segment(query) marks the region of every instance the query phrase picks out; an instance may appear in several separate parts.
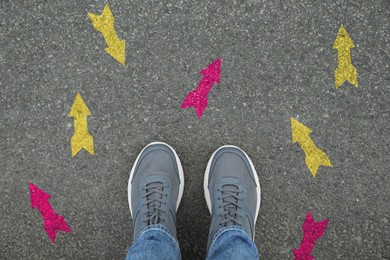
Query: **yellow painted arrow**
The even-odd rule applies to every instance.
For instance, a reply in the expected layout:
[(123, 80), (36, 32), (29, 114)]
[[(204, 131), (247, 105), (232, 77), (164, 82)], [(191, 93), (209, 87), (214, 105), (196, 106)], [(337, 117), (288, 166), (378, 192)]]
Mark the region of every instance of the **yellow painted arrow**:
[(87, 120), (87, 116), (91, 115), (89, 110), (79, 93), (77, 94), (68, 117), (74, 117), (74, 128), (75, 132), (71, 139), (72, 157), (74, 157), (83, 147), (87, 151), (93, 155), (94, 153), (94, 147), (93, 138), (88, 130)]
[(292, 139), (293, 143), (298, 142), (305, 153), (306, 157), (305, 162), (314, 178), (316, 175), (320, 165), (331, 167), (333, 166), (326, 153), (317, 147), (314, 142), (309, 135), (312, 133), (312, 130), (293, 118), (291, 118), (292, 135)]
[(335, 77), (336, 89), (338, 89), (346, 80), (356, 87), (358, 86), (357, 76), (357, 72), (356, 68), (352, 65), (351, 60), (351, 53), (350, 49), (355, 47), (351, 39), (348, 34), (343, 25), (339, 29), (338, 34), (334, 43), (333, 48), (338, 50), (338, 66), (335, 71)]
[(125, 40), (119, 40), (114, 28), (114, 17), (107, 3), (100, 16), (87, 12), (90, 18), (95, 29), (103, 34), (103, 36), (108, 46), (105, 50), (110, 55), (123, 65), (125, 64)]

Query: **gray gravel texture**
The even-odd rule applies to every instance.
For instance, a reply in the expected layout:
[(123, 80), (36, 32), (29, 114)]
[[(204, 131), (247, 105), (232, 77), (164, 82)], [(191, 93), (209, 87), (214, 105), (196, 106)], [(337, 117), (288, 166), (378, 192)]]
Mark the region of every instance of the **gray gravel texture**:
[[(108, 1), (115, 18), (115, 28), (120, 38), (126, 40), (126, 65), (122, 66), (104, 51), (106, 44), (102, 35), (94, 29), (86, 12), (101, 14), (105, 1), (15, 0), (0, 0), (0, 93), (1, 97), (0, 110), (0, 259), (123, 259), (132, 241), (131, 220), (127, 200), (127, 181), (132, 164), (143, 147), (151, 141), (165, 141), (175, 148), (183, 163), (186, 185), (182, 203), (177, 215), (178, 237), (184, 259), (201, 259), (205, 257), (209, 220), (209, 214), (204, 200), (202, 182), (206, 164), (213, 151), (225, 143), (242, 147), (251, 157), (258, 172), (262, 188), (262, 203), (255, 237), (262, 259), (293, 259), (292, 250), (300, 245), (303, 235), (301, 228), (307, 212), (311, 211), (316, 221), (328, 218), (329, 224), (324, 236), (315, 244), (313, 255), (318, 259), (390, 259), (390, 181), (389, 177), (390, 149), (390, 80), (389, 76), (390, 46), (390, 0), (365, 1), (253, 0), (207, 1), (122, 1)], [(181, 110), (180, 106), (188, 92), (196, 87), (201, 77), (199, 71), (218, 57), (222, 57), (221, 84), (213, 87), (209, 96), (209, 105), (199, 121), (193, 109)], [(43, 228), (43, 222), (39, 210), (30, 208), (29, 189), (30, 180), (50, 194), (52, 207), (67, 220), (74, 232), (59, 234), (53, 246)], [(92, 114), (88, 119), (89, 130), (94, 137), (95, 156), (82, 151), (75, 158), (71, 157), (70, 139), (73, 134), (73, 120), (67, 116), (77, 92), (81, 93)], [(298, 144), (292, 144), (290, 116), (313, 129), (312, 137), (317, 146), (326, 151), (334, 167), (321, 167), (316, 178), (312, 177), (305, 163), (303, 152)], [(357, 47), (352, 50), (352, 61), (358, 71), (359, 88), (346, 83), (339, 89), (335, 89), (334, 72), (337, 65), (337, 51), (331, 47), (342, 23)]]

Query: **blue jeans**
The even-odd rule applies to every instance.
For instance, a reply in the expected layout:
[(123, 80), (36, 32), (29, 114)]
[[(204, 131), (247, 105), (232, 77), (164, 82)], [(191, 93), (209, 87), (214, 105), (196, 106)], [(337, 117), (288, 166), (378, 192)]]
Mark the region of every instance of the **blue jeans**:
[[(156, 259), (160, 260), (165, 259), (181, 259), (180, 247), (175, 237), (171, 235), (163, 225), (157, 224), (155, 225), (151, 225), (141, 231), (135, 242), (130, 248), (125, 260), (142, 259), (152, 260)], [(258, 249), (252, 240), (248, 236), (241, 227), (235, 226), (230, 226), (220, 229), (214, 236), (208, 251), (207, 259), (211, 260), (218, 259), (224, 260), (231, 259), (243, 259), (248, 260), (255, 259), (259, 259)]]

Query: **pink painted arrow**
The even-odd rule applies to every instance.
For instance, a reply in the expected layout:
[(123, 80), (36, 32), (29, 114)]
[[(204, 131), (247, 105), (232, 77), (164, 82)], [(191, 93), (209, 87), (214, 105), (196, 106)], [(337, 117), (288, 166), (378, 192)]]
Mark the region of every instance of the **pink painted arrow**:
[(220, 82), (220, 74), (221, 58), (218, 59), (202, 70), (200, 72), (203, 76), (196, 89), (188, 93), (181, 107), (182, 108), (188, 108), (192, 106), (195, 108), (198, 118), (200, 118), (208, 104), (208, 94), (212, 87), (215, 82), (219, 84)]
[(319, 222), (315, 222), (309, 210), (307, 214), (305, 221), (302, 227), (303, 233), (304, 231), (304, 236), (299, 249), (294, 249), (294, 260), (312, 260), (315, 258), (311, 254), (316, 240), (322, 237), (327, 227), (328, 219), (323, 220)]
[(52, 197), (51, 196), (30, 182), (30, 192), (31, 208), (38, 208), (44, 220), (44, 228), (53, 244), (54, 243), (58, 231), (60, 230), (66, 232), (71, 232), (71, 230), (64, 218), (62, 216), (55, 213), (48, 200)]

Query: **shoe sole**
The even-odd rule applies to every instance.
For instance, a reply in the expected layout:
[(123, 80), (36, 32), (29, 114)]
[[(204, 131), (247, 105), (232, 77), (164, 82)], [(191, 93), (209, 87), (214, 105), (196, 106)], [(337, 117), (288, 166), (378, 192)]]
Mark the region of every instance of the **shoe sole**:
[[(251, 160), (247, 154), (243, 150), (236, 146), (230, 145), (224, 145), (215, 151), (212, 155), (208, 162), (204, 178), (204, 194), (206, 201), (210, 214), (211, 216), (212, 212), (212, 209), (210, 193), (208, 187), (209, 177), (211, 164), (214, 158), (214, 157), (218, 151), (224, 148), (234, 148), (239, 150), (244, 154), (246, 158), (249, 162), (252, 171), (254, 175), (256, 185), (257, 197), (256, 213), (255, 215), (253, 228), (255, 229), (255, 224), (257, 220), (259, 213), (261, 201), (261, 193), (260, 184), (257, 173)], [(255, 231), (254, 229), (253, 231), (253, 235), (252, 240), (254, 240), (255, 235)]]
[(130, 173), (130, 175), (128, 183), (128, 199), (130, 210), (131, 216), (133, 219), (133, 215), (131, 203), (131, 191), (132, 187), (131, 182), (137, 165), (142, 153), (144, 152), (144, 150), (150, 146), (154, 145), (159, 144), (166, 146), (172, 151), (175, 156), (176, 161), (178, 170), (179, 172), (179, 179), (180, 181), (178, 198), (176, 207), (176, 211), (177, 211), (181, 201), (184, 189), (184, 174), (182, 166), (179, 158), (176, 152), (172, 147), (165, 143), (161, 142), (153, 142), (144, 147), (143, 149), (139, 154), (134, 164)]

